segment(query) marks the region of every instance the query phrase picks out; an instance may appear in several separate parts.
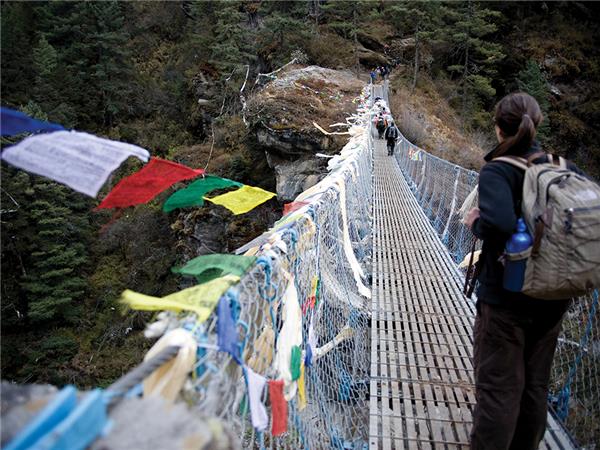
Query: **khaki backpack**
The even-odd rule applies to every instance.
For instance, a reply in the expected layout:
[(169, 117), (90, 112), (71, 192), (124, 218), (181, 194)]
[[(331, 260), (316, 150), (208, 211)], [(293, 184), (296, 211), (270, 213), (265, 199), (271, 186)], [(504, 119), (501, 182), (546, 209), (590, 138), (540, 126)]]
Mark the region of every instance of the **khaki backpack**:
[(565, 159), (547, 154), (548, 162), (539, 164), (532, 164), (533, 160), (544, 155), (538, 152), (528, 159), (512, 156), (496, 157), (493, 161), (503, 161), (525, 171), (523, 189), (522, 214), (533, 240), (533, 245), (521, 255), (513, 255), (512, 259), (527, 258), (526, 268), (522, 292), (534, 298), (553, 300), (562, 299), (583, 295), (600, 286), (600, 186), (587, 178), (568, 169)]

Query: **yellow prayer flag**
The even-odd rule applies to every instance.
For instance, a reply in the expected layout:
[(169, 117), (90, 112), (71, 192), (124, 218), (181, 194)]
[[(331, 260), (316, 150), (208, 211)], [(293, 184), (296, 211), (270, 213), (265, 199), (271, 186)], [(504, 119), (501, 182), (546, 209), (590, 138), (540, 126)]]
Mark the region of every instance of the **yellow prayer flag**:
[(298, 410), (301, 411), (306, 407), (307, 403), (305, 389), (305, 367), (302, 361), (300, 371), (300, 376), (298, 380), (298, 392), (299, 396), (298, 401)]
[(211, 198), (203, 197), (207, 200), (211, 202), (225, 207), (231, 211), (236, 215), (245, 213), (251, 210), (275, 196), (277, 194), (261, 189), (261, 188), (244, 185), (240, 189)]
[(197, 314), (199, 323), (205, 321), (210, 315), (222, 294), (231, 286), (240, 280), (240, 276), (228, 275), (183, 290), (161, 298), (140, 294), (130, 290), (125, 290), (121, 295), (121, 302), (127, 305), (133, 309), (151, 311), (157, 310), (190, 311)]

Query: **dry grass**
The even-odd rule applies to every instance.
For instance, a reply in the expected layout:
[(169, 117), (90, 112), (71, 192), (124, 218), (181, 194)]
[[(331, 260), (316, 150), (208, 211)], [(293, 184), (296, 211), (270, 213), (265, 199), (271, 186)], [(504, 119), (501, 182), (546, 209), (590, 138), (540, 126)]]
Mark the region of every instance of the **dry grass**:
[(330, 125), (337, 122), (344, 122), (346, 117), (355, 112), (356, 104), (351, 101), (358, 96), (363, 86), (362, 82), (349, 73), (314, 67), (300, 69), (296, 68), (291, 69), (274, 82), (269, 84), (249, 101), (249, 110), (248, 117), (255, 126), (265, 126), (275, 131), (300, 133), (320, 139), (324, 136), (314, 127), (313, 120), (326, 129)]
[(483, 163), (482, 157), (488, 149), (489, 142), (483, 134), (472, 136), (461, 131), (462, 124), (459, 118), (449, 105), (448, 101), (451, 96), (449, 90), (440, 89), (429, 79), (422, 75), (416, 90), (412, 92), (401, 76), (393, 76), (391, 82), (390, 105), (398, 126), (404, 135), (413, 143), (433, 154), (469, 169), (479, 170)]

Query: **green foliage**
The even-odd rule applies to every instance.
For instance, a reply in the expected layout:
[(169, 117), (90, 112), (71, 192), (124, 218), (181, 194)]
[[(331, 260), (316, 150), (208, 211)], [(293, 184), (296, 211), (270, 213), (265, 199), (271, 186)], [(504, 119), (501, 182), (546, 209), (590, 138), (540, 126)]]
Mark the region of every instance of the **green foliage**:
[(243, 26), (244, 15), (241, 9), (242, 2), (236, 1), (220, 3), (218, 8), (215, 13), (215, 22), (213, 25), (213, 38), (211, 50), (210, 62), (221, 71), (224, 73), (231, 70), (253, 58), (251, 43), (253, 39), (249, 39), (248, 33)]
[(28, 267), (27, 274), (23, 277), (22, 286), (27, 298), (27, 317), (33, 322), (47, 322), (57, 320), (74, 320), (79, 306), (77, 302), (84, 294), (86, 287), (84, 272), (87, 262), (85, 245), (87, 226), (87, 219), (77, 211), (77, 206), (70, 203), (70, 197), (74, 196), (68, 188), (42, 179), (34, 179), (28, 190), (27, 210), (22, 212), (27, 215), (28, 224), (35, 233), (26, 237), (25, 249), (27, 253)]
[[(266, 2), (266, 16), (263, 23), (264, 26), (258, 31), (257, 38), (257, 54), (273, 67), (281, 66), (291, 60), (291, 55), (294, 50), (305, 48), (305, 44), (308, 39), (310, 34), (308, 25), (305, 20), (305, 9), (303, 4), (299, 2), (291, 2), (287, 3), (279, 2)], [(281, 9), (284, 4), (290, 9), (289, 12)]]
[(496, 91), (492, 83), (497, 73), (496, 66), (505, 56), (501, 45), (492, 41), (492, 36), (497, 30), (497, 22), (500, 17), (500, 12), (491, 9), (485, 8), (480, 4), (470, 0), (465, 2), (450, 3), (444, 7), (445, 27), (439, 31), (451, 46), (451, 58), (446, 70), (460, 76), (463, 117), (471, 116), (483, 107), (489, 106), (495, 95)]
[(529, 60), (525, 68), (520, 71), (517, 77), (517, 81), (519, 89), (529, 94), (535, 98), (540, 106), (544, 117), (542, 124), (537, 128), (537, 137), (543, 142), (547, 141), (550, 134), (550, 121), (548, 116), (548, 112), (550, 107), (548, 83), (544, 74), (537, 63), (533, 60)]
[(441, 7), (439, 2), (427, 2), (403, 1), (392, 4), (387, 11), (396, 27), (400, 30), (407, 30), (411, 32), (415, 41), (414, 46), (414, 56), (413, 63), (414, 71), (412, 89), (416, 88), (420, 63), (420, 54), (422, 47), (436, 38), (437, 31), (439, 31), (441, 22)]

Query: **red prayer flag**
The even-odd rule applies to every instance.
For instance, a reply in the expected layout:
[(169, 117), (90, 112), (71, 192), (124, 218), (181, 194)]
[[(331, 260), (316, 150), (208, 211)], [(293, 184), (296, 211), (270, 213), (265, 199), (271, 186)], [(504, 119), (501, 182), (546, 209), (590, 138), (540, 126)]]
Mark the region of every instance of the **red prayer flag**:
[(284, 380), (271, 380), (268, 382), (269, 386), (269, 393), (271, 405), (272, 423), (272, 435), (275, 436), (281, 435), (287, 431), (287, 414), (288, 416), (287, 405), (283, 394)]
[(283, 211), (283, 216), (284, 216), (292, 212), (297, 210), (302, 207), (310, 203), (307, 202), (299, 201), (297, 202), (292, 202), (284, 204)]
[(151, 158), (150, 162), (139, 171), (121, 180), (111, 191), (95, 209), (122, 207), (126, 207), (148, 202), (160, 193), (179, 181), (194, 178), (204, 173), (204, 169), (192, 169), (186, 166), (173, 162), (157, 158)]

